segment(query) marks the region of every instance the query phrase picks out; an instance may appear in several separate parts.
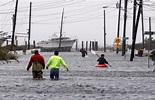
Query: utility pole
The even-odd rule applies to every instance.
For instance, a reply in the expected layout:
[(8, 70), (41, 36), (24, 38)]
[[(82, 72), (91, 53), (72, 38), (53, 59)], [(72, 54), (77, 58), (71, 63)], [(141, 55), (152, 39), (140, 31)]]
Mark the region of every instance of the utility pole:
[(126, 27), (127, 13), (127, 6), (128, 0), (125, 0), (124, 4), (125, 2), (124, 7), (124, 24), (123, 37), (122, 50), (122, 56), (126, 55), (125, 54), (126, 48), (126, 38), (125, 40), (126, 34)]
[(12, 47), (14, 47), (14, 43), (15, 31), (16, 23), (17, 13), (18, 1), (19, 0), (16, 0), (15, 13), (13, 16), (13, 28), (12, 37), (11, 46), (11, 50), (15, 49)]
[(137, 9), (136, 4), (136, 0), (134, 0), (133, 7), (133, 24), (132, 37), (132, 48), (131, 52), (130, 61), (133, 61), (134, 56), (134, 52), (135, 42), (134, 38), (135, 36), (135, 26), (136, 12), (136, 7)]
[[(149, 50), (152, 49), (151, 42), (152, 42), (151, 37), (152, 34), (149, 34), (149, 39), (150, 45), (149, 46)], [(149, 32), (151, 32), (151, 17), (149, 17)]]
[(106, 27), (105, 22), (106, 24), (105, 19), (105, 9), (104, 11), (104, 52), (106, 52), (106, 28), (105, 25)]
[[(153, 34), (149, 33), (149, 38), (148, 51), (148, 69), (149, 67), (149, 57), (151, 45), (151, 35)], [(151, 32), (151, 17), (149, 17), (149, 32)]]
[(144, 43), (144, 33), (145, 35), (144, 31), (144, 27), (143, 14), (143, 0), (141, 0), (141, 7), (142, 5), (141, 10), (141, 16), (142, 28), (142, 48), (144, 49), (145, 48)]
[(31, 29), (31, 12), (32, 2), (30, 2), (30, 6), (29, 17), (29, 24), (28, 37), (28, 51), (30, 48), (30, 41)]
[(135, 46), (136, 38), (138, 27), (139, 20), (142, 6), (142, 0), (140, 0), (139, 5), (138, 14), (137, 15), (136, 24), (132, 26), (134, 26), (134, 28), (133, 33), (134, 31), (133, 36), (132, 49), (131, 54), (130, 61), (133, 61), (134, 56), (134, 52)]
[[(120, 21), (121, 9), (121, 0), (119, 0), (119, 8), (118, 17), (118, 21), (117, 34), (117, 38), (119, 38), (120, 26)], [(117, 47), (116, 50), (117, 55), (119, 51)]]

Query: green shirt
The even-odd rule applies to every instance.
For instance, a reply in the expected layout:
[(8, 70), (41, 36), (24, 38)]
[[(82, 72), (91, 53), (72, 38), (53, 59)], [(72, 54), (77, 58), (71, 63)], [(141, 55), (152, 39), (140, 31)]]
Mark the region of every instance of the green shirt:
[(62, 64), (67, 70), (68, 68), (68, 67), (64, 60), (59, 56), (54, 56), (56, 55), (52, 56), (51, 56), (47, 63), (47, 68), (49, 65), (51, 69), (54, 68), (58, 68), (59, 69), (60, 68), (60, 64)]

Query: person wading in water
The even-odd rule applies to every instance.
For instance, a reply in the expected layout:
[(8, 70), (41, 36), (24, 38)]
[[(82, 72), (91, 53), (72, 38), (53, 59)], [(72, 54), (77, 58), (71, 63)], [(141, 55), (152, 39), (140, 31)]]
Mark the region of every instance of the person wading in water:
[(54, 52), (54, 56), (51, 56), (48, 61), (46, 67), (47, 70), (50, 65), (50, 78), (53, 79), (58, 80), (59, 78), (59, 72), (60, 64), (62, 64), (67, 70), (68, 72), (69, 70), (69, 68), (63, 59), (59, 56), (58, 57), (59, 53), (60, 52), (56, 51)]
[(32, 55), (27, 66), (27, 70), (28, 72), (32, 64), (32, 70), (33, 78), (36, 79), (42, 79), (43, 77), (43, 70), (45, 67), (45, 62), (43, 57), (39, 54), (38, 50), (34, 50), (34, 55)]

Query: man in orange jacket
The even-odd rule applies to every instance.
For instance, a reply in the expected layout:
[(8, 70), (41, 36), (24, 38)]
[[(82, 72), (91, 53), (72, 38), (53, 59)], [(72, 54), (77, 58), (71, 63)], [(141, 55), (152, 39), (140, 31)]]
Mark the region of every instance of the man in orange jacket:
[(43, 71), (42, 71), (45, 67), (45, 62), (43, 57), (39, 54), (38, 50), (34, 50), (34, 55), (32, 55), (30, 59), (27, 67), (27, 70), (28, 72), (32, 64), (32, 70), (33, 78), (36, 79), (42, 79), (43, 77)]

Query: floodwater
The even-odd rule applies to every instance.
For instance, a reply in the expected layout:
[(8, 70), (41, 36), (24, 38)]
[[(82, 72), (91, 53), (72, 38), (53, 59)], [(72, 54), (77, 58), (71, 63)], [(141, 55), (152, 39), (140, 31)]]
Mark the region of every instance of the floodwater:
[[(80, 52), (60, 52), (60, 55), (65, 61), (70, 68), (68, 73), (64, 67), (60, 67), (60, 80), (50, 80), (49, 74), (49, 70), (44, 70), (44, 80), (33, 80), (32, 75), (31, 68), (30, 71), (26, 71), (27, 64), (32, 54), (28, 52), (26, 55), (20, 54), (18, 60), (21, 62), (17, 63), (16, 61), (11, 61), (11, 63), (4, 63), (0, 62), (1, 65), (0, 70), (0, 100), (155, 100), (155, 72), (152, 72), (153, 68), (152, 61), (149, 61), (149, 68), (148, 65), (148, 57), (135, 57), (131, 63), (130, 59), (130, 52), (125, 57), (121, 55), (120, 51), (118, 55), (114, 52), (108, 52), (104, 53), (107, 60), (112, 67), (104, 68), (100, 68), (94, 67), (97, 62), (97, 56), (92, 54), (88, 51), (88, 57), (82, 58)], [(53, 52), (42, 52), (40, 53), (45, 59), (46, 64), (51, 55), (53, 55)], [(100, 54), (104, 52), (98, 51), (97, 54)]]

